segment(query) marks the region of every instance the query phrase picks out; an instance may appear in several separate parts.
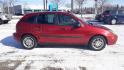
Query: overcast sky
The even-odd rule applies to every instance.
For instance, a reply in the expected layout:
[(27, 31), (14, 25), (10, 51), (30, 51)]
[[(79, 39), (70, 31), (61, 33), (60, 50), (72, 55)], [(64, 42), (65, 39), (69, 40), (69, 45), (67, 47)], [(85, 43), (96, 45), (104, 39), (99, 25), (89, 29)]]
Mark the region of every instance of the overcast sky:
[[(33, 5), (31, 4), (35, 5), (39, 5), (43, 6), (43, 0), (21, 0), (17, 3), (20, 4), (22, 4), (27, 3)], [(108, 0), (108, 3), (112, 4), (116, 4), (123, 5), (124, 7), (124, 0)], [(94, 6), (94, 1), (92, 0), (88, 0), (86, 4), (83, 6), (90, 7)], [(63, 0), (64, 2), (64, 4), (66, 4), (70, 3), (71, 0)], [(48, 1), (49, 1), (50, 0), (48, 0)]]

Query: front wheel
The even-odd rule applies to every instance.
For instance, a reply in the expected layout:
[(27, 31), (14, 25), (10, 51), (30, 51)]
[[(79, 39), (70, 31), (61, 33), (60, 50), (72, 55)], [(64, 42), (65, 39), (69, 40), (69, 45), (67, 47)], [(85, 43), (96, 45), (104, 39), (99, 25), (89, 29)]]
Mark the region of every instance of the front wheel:
[(3, 24), (7, 24), (9, 21), (9, 20), (7, 20), (3, 22), (5, 23)]
[(24, 49), (29, 49), (29, 50), (34, 48), (37, 47), (38, 44), (36, 38), (30, 35), (26, 35), (22, 37), (21, 42), (22, 45)]
[(106, 44), (106, 41), (104, 37), (102, 36), (96, 36), (94, 37), (90, 40), (88, 45), (90, 49), (95, 51), (99, 51), (105, 48)]
[(3, 20), (0, 19), (0, 25), (3, 24)]

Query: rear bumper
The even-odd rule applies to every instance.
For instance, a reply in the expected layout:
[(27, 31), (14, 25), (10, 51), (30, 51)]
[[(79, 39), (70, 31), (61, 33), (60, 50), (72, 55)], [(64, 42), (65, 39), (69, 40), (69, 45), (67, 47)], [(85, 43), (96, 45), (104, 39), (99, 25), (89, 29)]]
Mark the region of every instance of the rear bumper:
[(108, 45), (111, 45), (116, 44), (118, 37), (118, 36), (114, 34), (115, 35), (111, 35), (107, 37), (108, 41)]
[(13, 36), (15, 40), (20, 41), (20, 37), (19, 34), (15, 33), (13, 33)]

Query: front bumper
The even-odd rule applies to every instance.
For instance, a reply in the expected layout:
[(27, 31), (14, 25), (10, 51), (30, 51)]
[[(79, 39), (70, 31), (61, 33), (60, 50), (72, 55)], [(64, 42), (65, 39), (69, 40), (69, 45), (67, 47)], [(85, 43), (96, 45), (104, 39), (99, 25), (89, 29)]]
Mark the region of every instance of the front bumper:
[(114, 34), (115, 35), (111, 35), (107, 37), (108, 41), (108, 45), (111, 45), (116, 44), (118, 37), (118, 36)]
[(20, 41), (20, 38), (18, 34), (17, 33), (13, 33), (13, 36), (15, 40)]

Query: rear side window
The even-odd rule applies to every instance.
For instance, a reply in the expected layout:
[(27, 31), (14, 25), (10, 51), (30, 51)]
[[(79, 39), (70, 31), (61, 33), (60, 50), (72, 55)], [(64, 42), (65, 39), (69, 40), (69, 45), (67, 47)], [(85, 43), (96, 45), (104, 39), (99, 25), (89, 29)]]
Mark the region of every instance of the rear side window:
[(44, 14), (40, 14), (37, 19), (37, 23), (42, 24), (46, 23), (45, 16)]
[(55, 24), (55, 15), (53, 14), (40, 14), (37, 19), (37, 23), (42, 24)]
[(54, 23), (54, 19), (55, 15), (53, 14), (49, 14), (45, 16), (46, 19), (48, 24)]
[(31, 17), (27, 18), (26, 22), (31, 23), (36, 23), (36, 20), (37, 16), (35, 15), (33, 16), (29, 16)]

